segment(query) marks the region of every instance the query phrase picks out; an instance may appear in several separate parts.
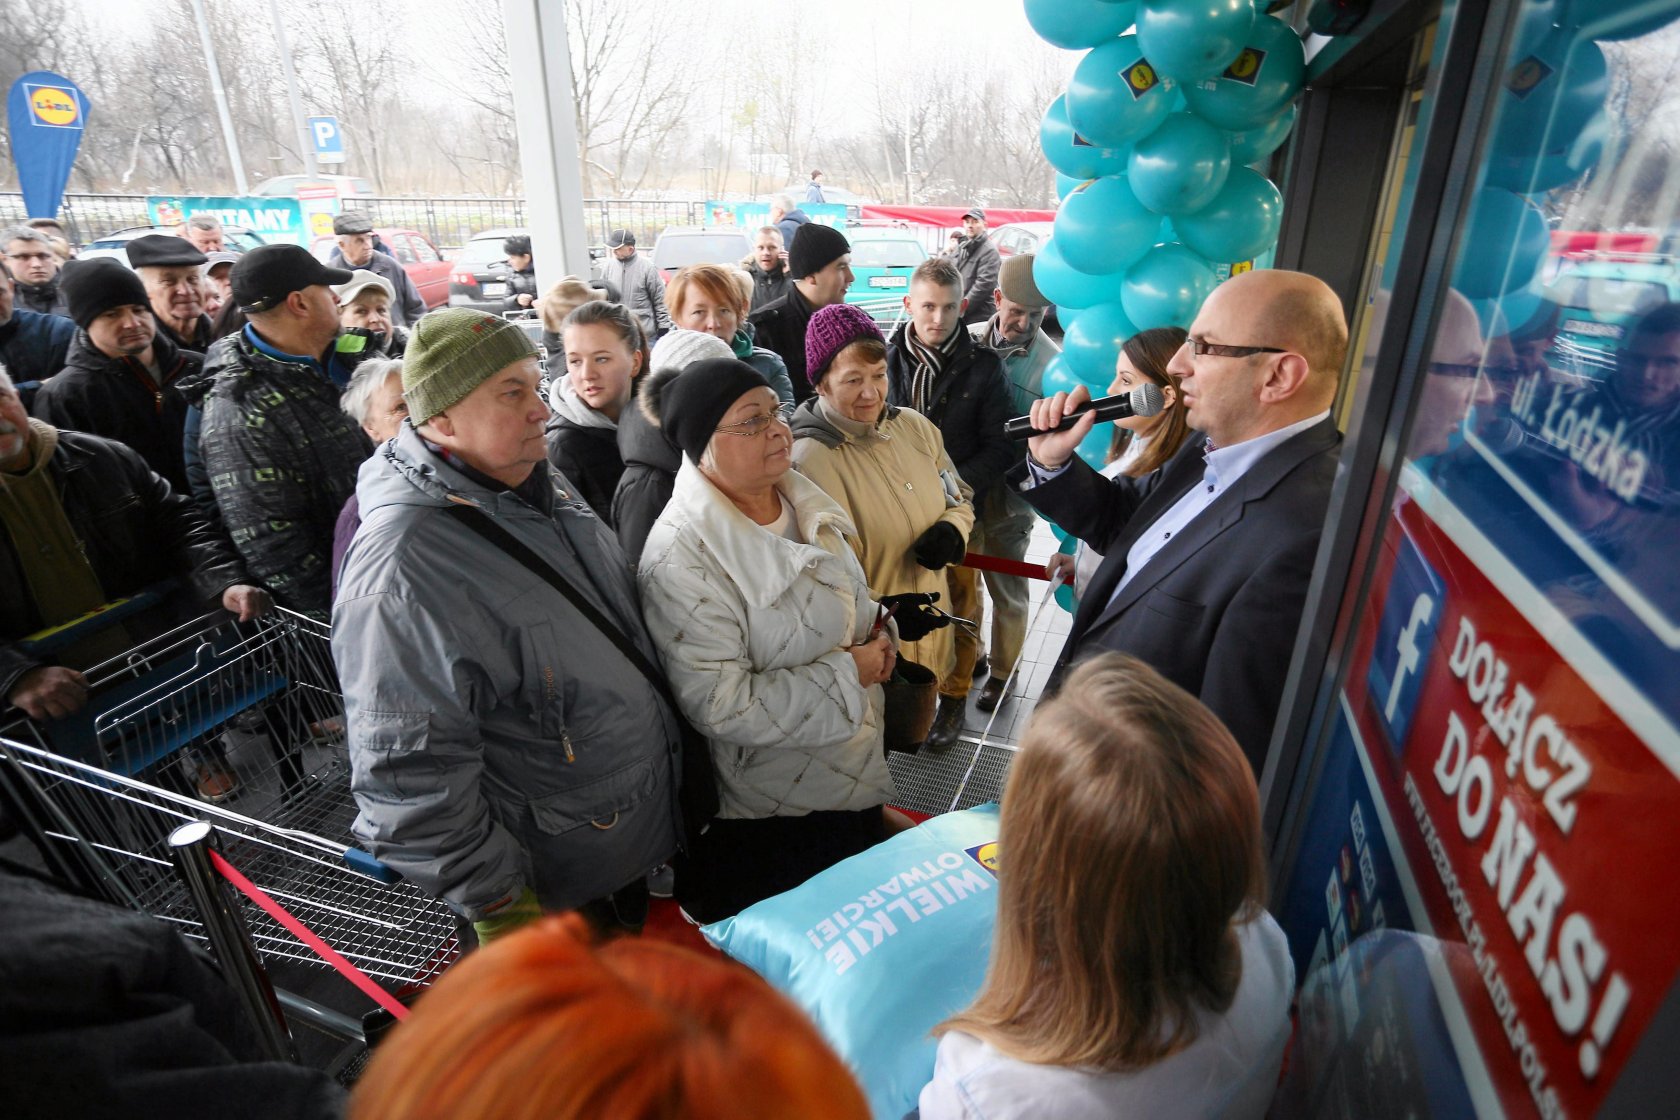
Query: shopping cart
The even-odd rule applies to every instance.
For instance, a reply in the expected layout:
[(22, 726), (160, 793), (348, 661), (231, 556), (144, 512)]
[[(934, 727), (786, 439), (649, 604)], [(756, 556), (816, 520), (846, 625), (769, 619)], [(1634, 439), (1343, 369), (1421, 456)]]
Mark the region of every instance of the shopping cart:
[[(183, 823), (201, 821), (213, 826), (219, 853), (232, 865), (361, 970), (403, 993), (429, 983), (460, 954), (456, 919), (449, 910), (356, 848), (349, 831), (355, 812), (343, 732), (344, 714), (325, 625), (282, 609), (252, 623), (239, 623), (220, 611), (166, 633), (88, 671), (93, 700), (75, 719), (43, 724), (22, 719), (0, 726), (0, 796), (56, 873), (109, 901), (154, 915), (200, 943), (206, 940), (202, 915), (172, 866), (168, 835)], [(268, 913), (242, 901), (243, 919), (265, 964), (284, 961), (324, 967), (320, 959)], [(195, 795), (192, 760), (213, 759), (239, 773), (238, 791), (217, 805)]]

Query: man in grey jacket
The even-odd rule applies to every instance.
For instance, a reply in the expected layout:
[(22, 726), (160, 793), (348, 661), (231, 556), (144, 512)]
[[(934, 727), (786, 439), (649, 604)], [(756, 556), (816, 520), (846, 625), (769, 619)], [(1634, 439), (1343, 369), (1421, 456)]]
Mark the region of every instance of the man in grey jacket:
[(643, 626), (629, 569), (610, 532), (548, 467), (536, 351), (519, 327), (487, 313), (462, 308), (434, 311), (412, 333), (402, 369), (410, 421), (361, 468), (357, 494), (363, 521), (346, 553), (334, 616), (334, 655), (345, 693), (353, 787), (360, 811), (353, 831), (372, 853), (473, 922), (482, 942), (552, 910), (579, 909), (602, 927), (639, 928), (648, 906), (644, 876), (674, 852), (678, 842), (679, 723), (658, 689), (572, 600), (468, 520), (486, 520), (536, 555), (652, 662), (656, 654)]
[(966, 306), (962, 322), (966, 325), (985, 322), (995, 310), (994, 298), (1001, 267), (1000, 252), (988, 236), (984, 209), (977, 206), (967, 211), (962, 218), (965, 239), (957, 249), (954, 259), (962, 276), (963, 294)]
[(602, 279), (620, 291), (620, 301), (637, 316), (650, 342), (672, 327), (672, 323), (665, 302), (665, 283), (658, 270), (649, 259), (638, 252), (634, 232), (625, 228), (611, 230), (607, 240), (611, 255), (602, 265)]

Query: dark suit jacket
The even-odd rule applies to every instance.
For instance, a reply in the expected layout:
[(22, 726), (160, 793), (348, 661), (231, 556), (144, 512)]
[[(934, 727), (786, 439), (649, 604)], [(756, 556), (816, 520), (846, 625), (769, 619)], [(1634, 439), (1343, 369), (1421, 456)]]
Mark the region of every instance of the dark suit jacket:
[[(1071, 663), (1105, 649), (1135, 655), (1202, 700), (1228, 726), (1259, 777), (1263, 768), (1319, 542), (1342, 439), (1330, 417), (1269, 452), (1146, 563), (1117, 597), (1113, 593), (1126, 569), (1127, 552), (1146, 529), (1204, 476), (1204, 438), (1194, 432), (1174, 458), (1147, 478), (1109, 481), (1077, 459), (1061, 477), (1019, 493), (1036, 509), (1104, 554), (1105, 559), (1085, 591), (1051, 683), (1055, 683)], [(1012, 471), (1012, 481), (1026, 478), (1025, 463)]]

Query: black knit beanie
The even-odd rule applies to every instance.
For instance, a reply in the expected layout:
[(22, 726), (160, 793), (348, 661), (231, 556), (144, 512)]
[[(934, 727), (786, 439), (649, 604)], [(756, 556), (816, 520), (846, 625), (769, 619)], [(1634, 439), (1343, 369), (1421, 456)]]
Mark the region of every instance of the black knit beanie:
[(134, 305), (149, 306), (150, 300), (143, 283), (136, 273), (114, 258), (97, 258), (90, 260), (73, 260), (65, 264), (59, 277), (60, 289), (65, 297), (69, 317), (84, 330), (100, 315), (117, 307)]
[(845, 236), (833, 227), (811, 222), (799, 225), (789, 249), (788, 276), (796, 281), (819, 271), (843, 255), (850, 253), (851, 248)]
[(756, 388), (770, 388), (765, 378), (751, 366), (735, 358), (715, 358), (693, 363), (658, 387), (657, 414), (652, 417), (672, 442), (697, 464), (723, 417), (745, 393)]

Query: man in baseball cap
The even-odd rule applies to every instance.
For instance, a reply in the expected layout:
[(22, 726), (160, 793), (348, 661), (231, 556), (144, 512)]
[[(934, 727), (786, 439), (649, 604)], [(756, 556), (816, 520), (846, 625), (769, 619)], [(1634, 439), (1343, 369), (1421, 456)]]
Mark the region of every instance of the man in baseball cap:
[(670, 329), (672, 324), (665, 302), (665, 282), (659, 271), (647, 257), (638, 253), (634, 233), (625, 227), (611, 230), (606, 241), (612, 255), (603, 264), (601, 278), (620, 292), (620, 302), (635, 314), (650, 342)]
[(349, 270), (364, 269), (374, 272), (390, 282), (394, 293), (392, 316), (395, 326), (412, 326), (426, 311), (425, 303), (413, 281), (400, 263), (383, 248), (372, 222), (365, 214), (344, 213), (334, 217), (333, 226), (337, 244), (328, 258), (328, 265)]
[(351, 281), (351, 272), (323, 265), (301, 246), (270, 243), (245, 253), (231, 270), (231, 297), (249, 320), (243, 331), (217, 340), (206, 357), (203, 383), (184, 389), (203, 411), (198, 445), (218, 512), (254, 578), (266, 585), (281, 605), (325, 620), (330, 610), (330, 554), (335, 517), (354, 490), (356, 473), (372, 447), (358, 423), (339, 409), (339, 395), (359, 354), (340, 354), (338, 300), (330, 286)]
[(963, 296), (967, 303), (962, 322), (966, 325), (986, 322), (995, 310), (994, 293), (997, 289), (1001, 260), (997, 246), (988, 238), (985, 211), (977, 205), (965, 212), (962, 221), (965, 237), (955, 252), (954, 261), (957, 265), (963, 281)]

